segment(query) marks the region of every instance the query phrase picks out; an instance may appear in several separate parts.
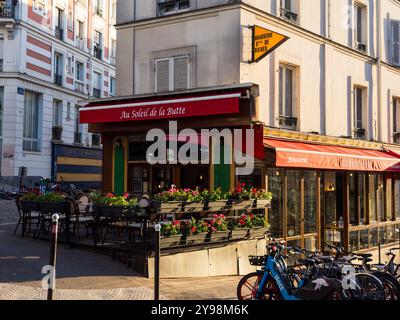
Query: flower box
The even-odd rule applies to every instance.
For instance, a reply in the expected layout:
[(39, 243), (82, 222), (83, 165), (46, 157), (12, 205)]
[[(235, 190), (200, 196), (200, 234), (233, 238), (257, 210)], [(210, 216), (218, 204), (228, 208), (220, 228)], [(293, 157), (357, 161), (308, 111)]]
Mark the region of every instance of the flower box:
[(245, 239), (249, 237), (250, 233), (250, 229), (248, 228), (237, 228), (239, 229), (232, 230), (230, 234), (230, 240), (232, 241), (236, 241)]
[(192, 213), (200, 212), (204, 211), (205, 204), (202, 202), (192, 202), (190, 203), (185, 203), (183, 207), (185, 213), (189, 213), (194, 212)]
[(230, 209), (230, 205), (227, 200), (219, 200), (217, 201), (212, 201), (207, 203), (209, 204), (206, 204), (206, 210), (210, 212), (217, 212), (221, 211), (228, 210)]
[(208, 238), (210, 242), (224, 242), (229, 241), (230, 235), (230, 231), (216, 231), (218, 232), (214, 232), (210, 233)]
[(41, 212), (46, 213), (67, 213), (69, 203), (67, 202), (38, 202), (39, 206)]
[(100, 215), (103, 217), (117, 218), (122, 217), (126, 208), (125, 206), (111, 206), (101, 205), (100, 207), (99, 205)]
[(160, 213), (178, 213), (183, 212), (183, 203), (179, 201), (173, 202), (164, 202), (154, 201), (153, 204), (155, 209)]
[(257, 209), (261, 209), (270, 208), (271, 206), (271, 200), (269, 199), (256, 199), (254, 203), (254, 208)]
[(191, 245), (202, 244), (206, 242), (209, 237), (209, 233), (207, 232), (203, 232), (205, 233), (201, 233), (193, 235), (187, 235), (183, 238), (185, 238), (185, 244), (187, 245)]
[(242, 201), (234, 201), (232, 204), (232, 210), (246, 210), (251, 209), (255, 206), (254, 205), (255, 200), (244, 200)]
[(257, 228), (250, 229), (250, 238), (253, 239), (259, 239), (264, 238), (268, 231), (268, 228), (266, 227), (255, 227)]
[(172, 236), (161, 236), (160, 239), (160, 248), (163, 249), (163, 248), (176, 247), (181, 246), (185, 244), (185, 242), (182, 235), (174, 235)]
[(39, 211), (40, 210), (39, 205), (40, 204), (36, 201), (22, 201), (20, 202), (22, 211), (25, 212)]

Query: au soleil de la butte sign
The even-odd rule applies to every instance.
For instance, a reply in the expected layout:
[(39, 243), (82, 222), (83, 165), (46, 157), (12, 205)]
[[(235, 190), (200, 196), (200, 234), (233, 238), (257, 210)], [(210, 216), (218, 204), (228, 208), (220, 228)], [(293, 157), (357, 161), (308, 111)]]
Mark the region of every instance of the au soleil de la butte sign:
[(256, 25), (251, 28), (253, 28), (253, 49), (252, 47), (253, 57), (252, 62), (258, 62), (261, 60), (284, 43), (290, 38), (283, 35)]

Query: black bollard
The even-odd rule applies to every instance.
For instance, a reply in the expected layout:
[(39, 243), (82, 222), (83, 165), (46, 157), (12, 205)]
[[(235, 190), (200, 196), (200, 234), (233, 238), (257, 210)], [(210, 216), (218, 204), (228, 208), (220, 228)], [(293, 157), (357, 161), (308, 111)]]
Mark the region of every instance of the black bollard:
[(157, 224), (156, 226), (155, 224), (155, 247), (154, 268), (154, 300), (157, 301), (159, 300), (159, 295), (160, 289), (159, 291), (160, 279), (160, 273), (159, 275), (160, 267), (160, 237), (161, 225)]
[(47, 295), (47, 300), (53, 300), (53, 292), (55, 287), (56, 275), (55, 277), (56, 271), (56, 261), (57, 249), (58, 227), (59, 215), (57, 214), (53, 214), (52, 218), (51, 239), (50, 253), (49, 264), (52, 268), (51, 273), (51, 280)]

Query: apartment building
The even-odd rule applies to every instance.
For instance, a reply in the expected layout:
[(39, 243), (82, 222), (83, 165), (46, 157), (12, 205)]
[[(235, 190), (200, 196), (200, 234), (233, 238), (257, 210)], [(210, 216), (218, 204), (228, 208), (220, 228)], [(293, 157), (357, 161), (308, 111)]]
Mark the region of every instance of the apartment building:
[[(324, 241), (340, 243), (353, 250), (361, 250), (399, 241), (400, 223), (399, 129), (400, 119), (400, 0), (246, 0), (238, 1), (216, 0), (155, 0), (119, 2), (117, 8), (117, 94), (120, 98), (97, 101), (82, 109), (86, 123), (90, 123), (90, 131), (108, 133), (105, 149), (111, 154), (114, 147), (121, 153), (111, 156), (104, 153), (103, 158), (110, 174), (103, 177), (108, 190), (143, 192), (155, 192), (167, 181), (182, 187), (196, 187), (201, 182), (213, 187), (229, 188), (241, 181), (270, 190), (274, 195), (272, 207), (267, 214), (274, 236), (288, 240), (289, 245), (299, 245), (311, 250), (323, 246)], [(185, 106), (197, 118), (178, 119), (182, 128), (222, 127), (229, 128), (248, 126), (261, 127), (262, 135), (257, 150), (265, 150), (265, 158), (257, 163), (252, 176), (235, 176), (234, 170), (224, 167), (149, 167), (134, 150), (143, 150), (143, 137), (150, 128), (163, 128), (159, 110), (158, 117), (144, 116), (128, 120), (116, 117), (122, 107), (129, 111), (150, 104), (168, 104), (168, 99), (175, 99)], [(253, 25), (287, 36), (289, 40), (258, 63), (252, 62)], [(205, 97), (215, 102), (203, 105), (203, 118), (197, 114), (196, 104)], [(236, 94), (242, 95), (239, 102), (226, 103)], [(110, 109), (109, 119), (97, 113)], [(116, 178), (116, 171), (123, 177)], [(124, 151), (128, 158), (123, 159)]]
[[(17, 176), (21, 167), (26, 167), (30, 176), (56, 177), (63, 180), (101, 182), (101, 168), (96, 168), (80, 167), (70, 159), (65, 159), (65, 165), (71, 165), (62, 177), (57, 169), (57, 157), (65, 156), (82, 158), (91, 157), (92, 152), (100, 152), (100, 136), (95, 134), (88, 134), (87, 126), (79, 124), (79, 101), (94, 97), (101, 98), (115, 95), (115, 78), (116, 32), (114, 27), (116, 14), (116, 0), (0, 0), (0, 126), (1, 176)], [(81, 173), (91, 173), (86, 176)]]

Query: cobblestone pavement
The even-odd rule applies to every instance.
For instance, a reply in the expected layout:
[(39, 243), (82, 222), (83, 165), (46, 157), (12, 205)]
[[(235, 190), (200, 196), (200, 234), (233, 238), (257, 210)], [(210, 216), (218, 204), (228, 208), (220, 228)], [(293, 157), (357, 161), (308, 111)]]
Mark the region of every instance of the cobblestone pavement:
[[(154, 296), (153, 290), (143, 287), (137, 287), (135, 288), (109, 289), (95, 290), (77, 290), (55, 289), (53, 297), (54, 300), (152, 300)], [(43, 289), (34, 287), (16, 285), (14, 284), (0, 284), (0, 300), (47, 300), (47, 291)], [(165, 296), (160, 298), (165, 300)]]
[(10, 223), (17, 222), (19, 217), (17, 209), (14, 200), (6, 200), (0, 199), (0, 224)]

